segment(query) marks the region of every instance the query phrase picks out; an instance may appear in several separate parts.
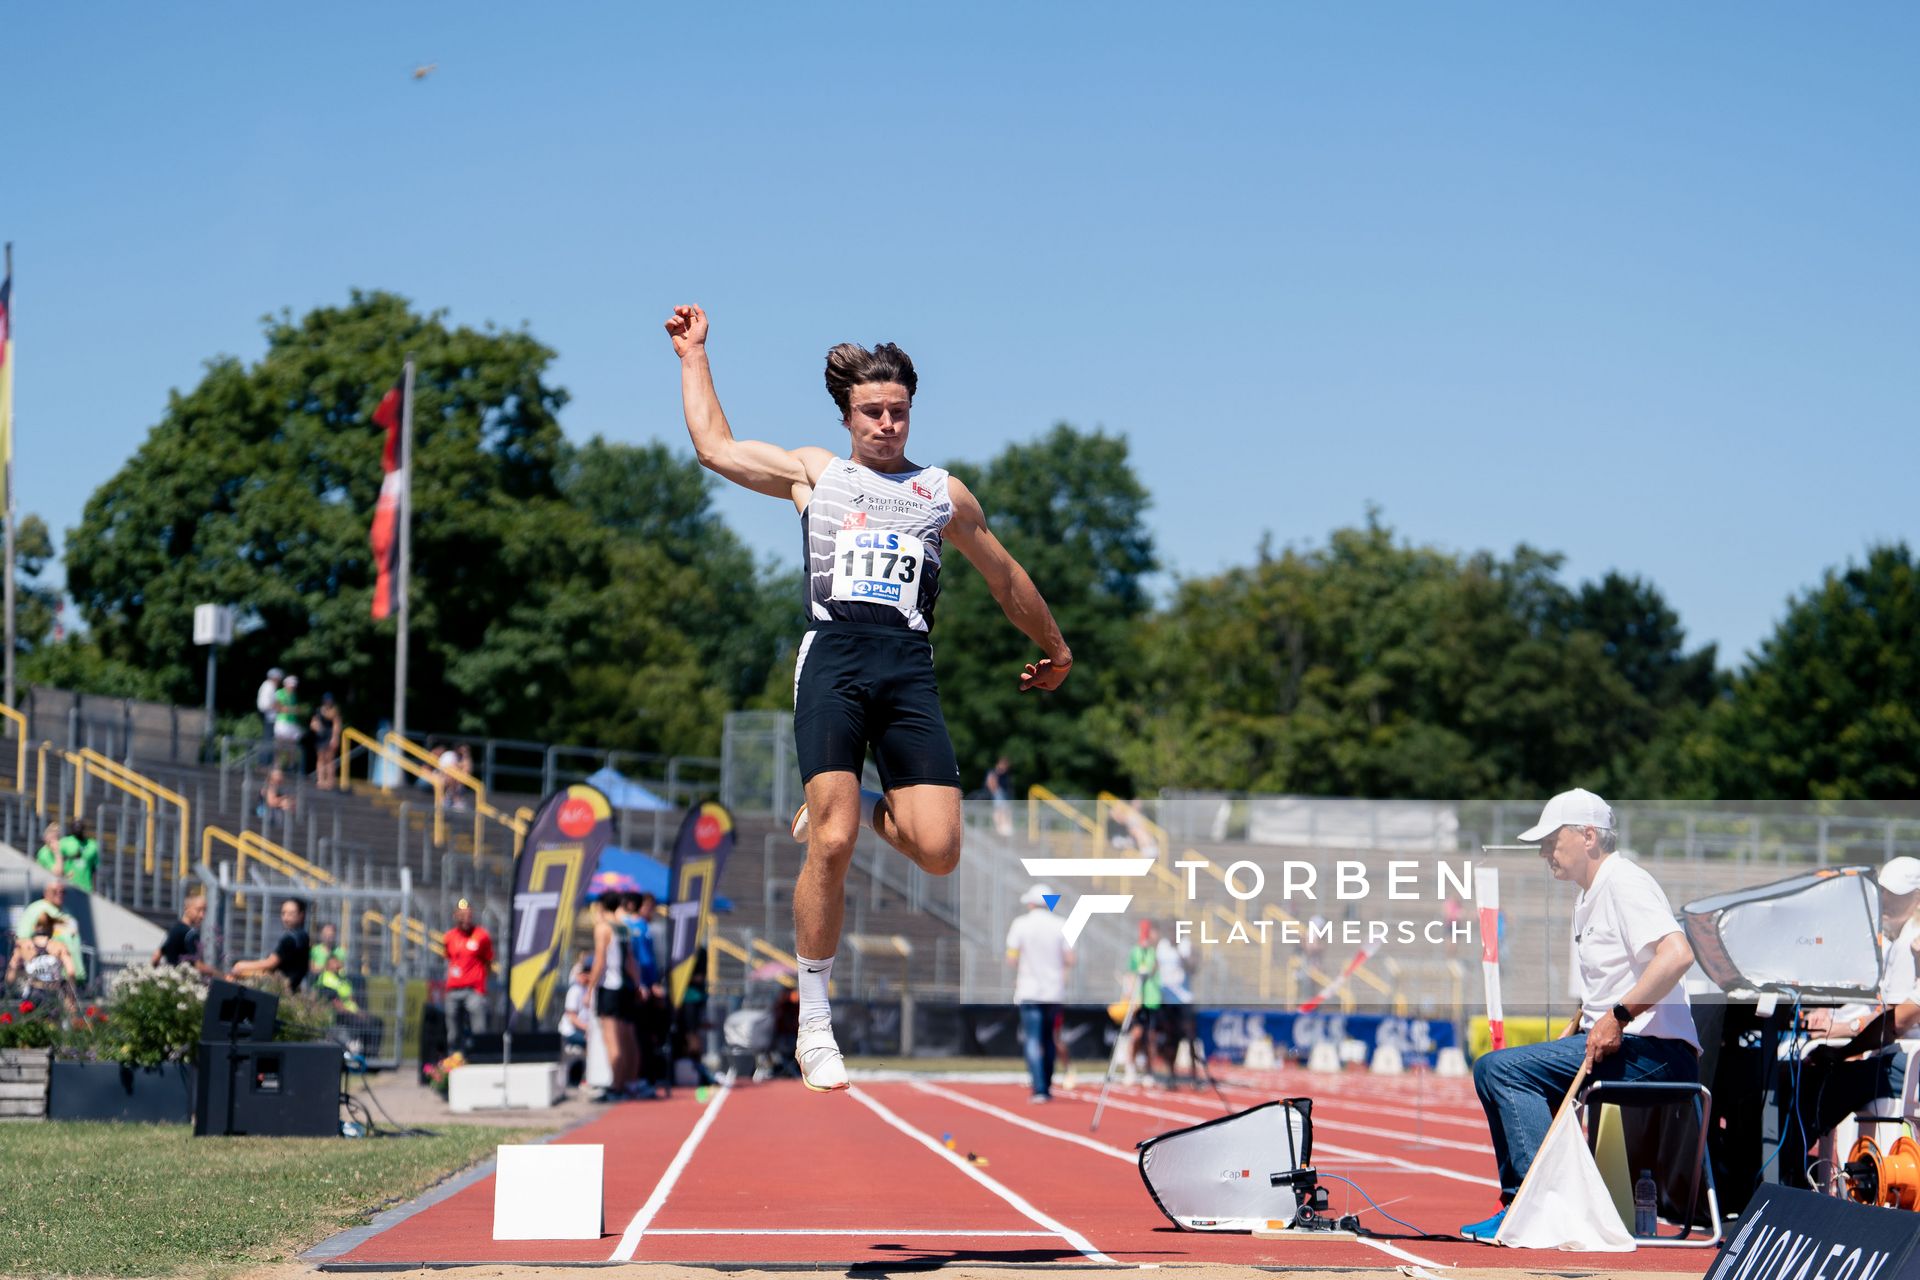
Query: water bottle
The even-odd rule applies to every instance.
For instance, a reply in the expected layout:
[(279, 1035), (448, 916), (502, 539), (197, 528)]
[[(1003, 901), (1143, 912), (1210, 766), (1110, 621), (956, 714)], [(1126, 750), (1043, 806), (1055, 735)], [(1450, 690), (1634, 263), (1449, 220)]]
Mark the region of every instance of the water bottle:
[(1657, 1237), (1657, 1189), (1649, 1171), (1643, 1169), (1633, 1187), (1634, 1213), (1634, 1226), (1633, 1233), (1636, 1238), (1649, 1239)]

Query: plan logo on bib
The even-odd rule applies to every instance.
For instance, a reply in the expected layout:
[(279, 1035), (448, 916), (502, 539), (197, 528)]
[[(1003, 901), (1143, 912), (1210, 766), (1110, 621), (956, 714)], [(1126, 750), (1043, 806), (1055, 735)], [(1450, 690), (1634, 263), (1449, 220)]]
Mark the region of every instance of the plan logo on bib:
[[(1022, 858), (1023, 867), (1036, 879), (1090, 879), (1107, 877), (1136, 878), (1148, 875), (1155, 862), (1152, 857), (1136, 858)], [(1126, 913), (1132, 901), (1132, 894), (1089, 894), (1076, 899), (1068, 913), (1063, 936), (1070, 947), (1077, 944), (1080, 935), (1093, 915)]]

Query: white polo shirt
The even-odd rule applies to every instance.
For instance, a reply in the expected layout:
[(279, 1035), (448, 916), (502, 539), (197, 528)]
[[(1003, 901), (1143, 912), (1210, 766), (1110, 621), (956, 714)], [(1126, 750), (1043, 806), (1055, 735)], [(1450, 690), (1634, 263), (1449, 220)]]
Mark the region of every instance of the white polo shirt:
[[(1682, 931), (1662, 889), (1648, 872), (1616, 853), (1603, 858), (1589, 887), (1580, 893), (1573, 911), (1573, 928), (1582, 1006), (1581, 1027), (1586, 1029), (1624, 999), (1646, 971), (1662, 938)], [(1625, 1029), (1627, 1034), (1676, 1039), (1700, 1049), (1684, 986), (1678, 982), (1653, 1008), (1642, 1013)]]
[(1064, 1000), (1066, 962), (1070, 949), (1066, 941), (1064, 920), (1051, 912), (1035, 908), (1026, 911), (1012, 922), (1006, 940), (1006, 952), (1017, 957), (1016, 979), (1014, 996), (1016, 1003), (1057, 1004)]

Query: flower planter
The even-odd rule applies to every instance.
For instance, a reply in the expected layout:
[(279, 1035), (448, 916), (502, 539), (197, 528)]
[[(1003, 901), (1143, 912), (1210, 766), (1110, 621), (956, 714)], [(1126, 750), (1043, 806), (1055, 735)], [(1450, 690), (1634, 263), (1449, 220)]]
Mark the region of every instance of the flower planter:
[(193, 1119), (195, 1092), (195, 1068), (181, 1062), (158, 1067), (128, 1067), (113, 1063), (53, 1062), (46, 1111), (48, 1119), (164, 1123), (187, 1123)]
[(46, 1115), (51, 1049), (6, 1049), (0, 1051), (0, 1118), (37, 1118)]

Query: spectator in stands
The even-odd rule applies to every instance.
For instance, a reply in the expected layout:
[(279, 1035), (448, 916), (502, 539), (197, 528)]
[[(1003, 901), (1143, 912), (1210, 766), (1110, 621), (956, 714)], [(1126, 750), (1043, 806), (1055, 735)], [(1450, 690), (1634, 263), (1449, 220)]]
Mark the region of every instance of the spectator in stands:
[(634, 965), (627, 929), (619, 919), (624, 897), (619, 891), (607, 890), (594, 903), (594, 954), (588, 982), (594, 992), (596, 1016), (606, 1047), (611, 1077), (610, 1087), (594, 1100), (611, 1101), (628, 1096), (634, 1081), (638, 1052), (633, 1023), (635, 991), (639, 982), (638, 968)]
[(64, 880), (56, 876), (48, 881), (43, 890), (43, 896), (23, 909), (15, 925), (16, 936), (30, 936), (41, 917), (54, 917), (52, 936), (63, 944), (70, 953), (73, 963), (73, 982), (83, 985), (88, 977), (84, 949), (76, 918), (67, 910), (68, 886)]
[(277, 765), (270, 770), (261, 790), (261, 813), (264, 818), (276, 814), (292, 815), (297, 807), (295, 797), (288, 788), (284, 769)]
[(201, 928), (206, 914), (207, 904), (204, 890), (197, 887), (189, 892), (182, 905), (181, 916), (169, 929), (151, 961), (153, 965), (188, 966), (207, 978), (218, 977), (218, 971), (202, 960), (201, 953)]
[(996, 833), (1003, 838), (1011, 837), (1013, 831), (1012, 814), (1013, 782), (1009, 759), (1003, 755), (999, 757), (994, 765), (985, 776), (984, 785), (992, 801), (992, 816)]
[(449, 743), (441, 749), (437, 756), (438, 765), (437, 774), (441, 782), (441, 800), (444, 808), (453, 809), (464, 808), (467, 790), (463, 783), (455, 780), (461, 766), (459, 752)]
[(343, 949), (338, 943), (338, 933), (335, 925), (329, 922), (321, 925), (318, 932), (318, 940), (312, 948), (310, 959), (310, 972), (316, 975), (324, 971), (328, 962), (334, 955), (343, 953)]
[(275, 667), (269, 670), (256, 695), (256, 709), (261, 716), (263, 737), (269, 740), (274, 739), (278, 705), (277, 696), (281, 688), (285, 673), (281, 668)]
[(352, 984), (344, 970), (344, 953), (336, 948), (328, 956), (324, 967), (314, 975), (314, 987), (330, 1000), (337, 1014), (355, 1015), (361, 1011), (355, 999)]
[(272, 730), (275, 749), (275, 765), (281, 769), (296, 768), (300, 765), (301, 746), (304, 730), (297, 690), (299, 683), (297, 676), (287, 674), (282, 681), (281, 687), (274, 695), (275, 711)]
[(472, 1036), (488, 1031), (487, 1002), (488, 977), (494, 961), (494, 945), (488, 930), (475, 923), (470, 903), (464, 897), (456, 905), (453, 926), (444, 933), (442, 941), (447, 963), (446, 992), (445, 999), (448, 1026), (457, 1048), (464, 1052), (471, 1048)]
[(95, 873), (100, 859), (99, 841), (91, 836), (85, 818), (75, 818), (69, 826), (67, 836), (61, 841), (60, 852), (64, 868), (59, 871), (76, 889), (91, 894), (94, 888)]
[(60, 825), (56, 820), (46, 823), (43, 833), (43, 842), (36, 854), (36, 860), (40, 866), (58, 876), (64, 875), (63, 866), (63, 838)]
[(1057, 1053), (1056, 1027), (1062, 1015), (1067, 974), (1075, 956), (1065, 937), (1065, 923), (1047, 904), (1053, 890), (1044, 884), (1035, 884), (1019, 900), (1028, 909), (1011, 923), (1004, 946), (1008, 964), (1015, 969), (1014, 997), (1018, 1010), (1031, 1089), (1030, 1104), (1049, 1104)]
[(316, 783), (321, 790), (333, 789), (337, 777), (339, 751), (344, 726), (342, 714), (331, 693), (324, 693), (309, 725), (314, 738), (316, 750)]
[(273, 951), (260, 959), (236, 962), (230, 974), (234, 979), (276, 973), (287, 981), (290, 989), (297, 992), (308, 976), (311, 962), (312, 944), (306, 925), (307, 908), (301, 900), (289, 897), (282, 901), (280, 911), (284, 932)]
[(16, 943), (6, 971), (6, 983), (22, 982), (22, 998), (43, 1002), (57, 998), (72, 1003), (72, 983), (76, 980), (76, 960), (66, 944), (55, 936), (57, 916), (41, 915), (34, 922), (30, 931), (24, 930)]

